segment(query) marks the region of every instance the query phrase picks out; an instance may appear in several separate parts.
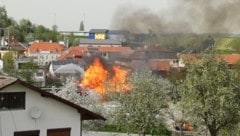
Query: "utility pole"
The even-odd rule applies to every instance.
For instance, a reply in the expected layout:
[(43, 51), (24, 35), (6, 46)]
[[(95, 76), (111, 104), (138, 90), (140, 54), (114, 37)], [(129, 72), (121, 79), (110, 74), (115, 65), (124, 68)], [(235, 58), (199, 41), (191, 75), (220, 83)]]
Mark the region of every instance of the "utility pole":
[(7, 37), (8, 43), (7, 43), (9, 47), (10, 42), (10, 32), (8, 28), (0, 28), (0, 47), (5, 47), (6, 46), (5, 43), (7, 41), (5, 41)]
[(0, 28), (0, 46), (2, 46), (2, 38), (4, 35), (4, 28)]

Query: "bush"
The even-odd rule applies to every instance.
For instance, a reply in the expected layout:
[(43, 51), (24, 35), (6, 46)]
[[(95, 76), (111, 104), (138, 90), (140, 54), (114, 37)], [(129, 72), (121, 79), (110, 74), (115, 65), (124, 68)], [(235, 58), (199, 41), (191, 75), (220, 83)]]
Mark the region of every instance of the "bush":
[[(131, 132), (127, 131), (132, 129), (127, 128), (127, 126), (123, 126), (114, 124), (109, 124), (107, 125), (106, 125), (98, 130), (98, 131), (109, 132), (125, 133), (138, 133), (136, 132)], [(170, 136), (171, 134), (164, 125), (162, 125), (158, 128), (148, 128), (146, 133), (148, 134), (155, 135), (166, 136)]]

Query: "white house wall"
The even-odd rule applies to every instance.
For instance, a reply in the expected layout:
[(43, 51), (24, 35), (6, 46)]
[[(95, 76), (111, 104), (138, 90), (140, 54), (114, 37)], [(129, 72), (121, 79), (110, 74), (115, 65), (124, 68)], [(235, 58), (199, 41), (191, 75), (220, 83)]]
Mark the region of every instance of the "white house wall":
[[(71, 128), (71, 136), (79, 136), (80, 134), (80, 115), (77, 110), (62, 103), (51, 98), (47, 97), (42, 97), (39, 92), (32, 91), (18, 84), (15, 84), (4, 89), (0, 92), (26, 92), (26, 97), (25, 110), (16, 110), (0, 111), (0, 136), (13, 136), (14, 131), (23, 131), (36, 130), (40, 130), (40, 136), (47, 136), (47, 129), (62, 128)], [(38, 106), (41, 111), (41, 116), (37, 119), (33, 119), (30, 117), (29, 110), (29, 109), (34, 106)]]
[(58, 53), (47, 53), (41, 52), (43, 53), (36, 52), (38, 53), (32, 53), (28, 56), (33, 57), (35, 57), (34, 62), (36, 62), (40, 65), (46, 65), (44, 64), (51, 62), (49, 61), (57, 60), (57, 58), (62, 54)]

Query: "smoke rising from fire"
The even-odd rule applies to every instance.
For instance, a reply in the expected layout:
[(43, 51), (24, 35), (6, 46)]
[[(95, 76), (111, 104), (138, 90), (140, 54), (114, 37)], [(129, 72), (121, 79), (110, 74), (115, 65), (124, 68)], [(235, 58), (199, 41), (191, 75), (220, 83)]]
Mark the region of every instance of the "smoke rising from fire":
[(154, 32), (171, 33), (240, 33), (240, 17), (239, 10), (240, 0), (171, 0), (174, 4), (167, 9), (156, 12), (150, 9), (140, 7), (136, 7), (132, 5), (124, 5), (117, 10), (114, 16), (112, 23), (112, 27), (115, 29), (123, 29), (128, 30), (134, 33), (147, 33), (150, 31)]

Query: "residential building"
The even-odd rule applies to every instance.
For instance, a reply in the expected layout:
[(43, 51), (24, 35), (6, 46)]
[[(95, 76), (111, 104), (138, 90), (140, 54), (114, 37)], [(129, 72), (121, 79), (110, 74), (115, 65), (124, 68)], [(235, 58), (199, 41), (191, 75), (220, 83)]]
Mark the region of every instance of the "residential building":
[(91, 29), (89, 32), (89, 39), (103, 40), (106, 39), (106, 35), (108, 31), (107, 29)]
[(0, 118), (1, 136), (82, 136), (82, 120), (94, 120), (96, 119), (105, 120), (105, 118), (82, 107), (41, 89), (31, 85), (18, 79), (10, 77), (5, 77), (1, 76), (0, 79)]
[(35, 62), (40, 66), (44, 66), (48, 65), (50, 61), (57, 60), (58, 57), (62, 54), (65, 49), (65, 47), (64, 46), (57, 43), (45, 42), (36, 42), (32, 44), (31, 44), (28, 50), (27, 56), (29, 57), (33, 57)]
[(109, 30), (107, 33), (107, 39), (111, 39), (116, 40), (121, 42), (125, 42), (129, 39), (130, 35), (130, 32), (126, 30)]
[(79, 46), (75, 47), (72, 47), (67, 50), (63, 55), (58, 58), (60, 60), (73, 59), (78, 61), (82, 63), (84, 63), (84, 58), (89, 57), (95, 56), (99, 56), (104, 58), (107, 60), (115, 60), (113, 59), (118, 58), (121, 56), (125, 56), (132, 53), (133, 52), (131, 48), (129, 47), (122, 47), (116, 46), (118, 47), (104, 46), (98, 46), (94, 47), (88, 46)]
[[(217, 58), (227, 63), (230, 68), (239, 63), (240, 63), (240, 54), (216, 54), (216, 57), (219, 57)], [(182, 54), (178, 55), (178, 57), (179, 63), (178, 63), (180, 67), (185, 67), (187, 64), (192, 63), (200, 59), (201, 59), (201, 54)]]
[[(46, 79), (45, 76), (45, 70), (42, 68), (36, 66), (38, 65), (36, 65), (34, 70), (32, 71), (34, 72), (33, 75), (32, 79), (34, 80), (36, 86), (43, 87), (45, 86)], [(16, 70), (19, 72), (24, 69), (26, 70), (26, 66), (25, 68), (24, 65), (30, 62), (30, 63), (34, 63), (33, 60), (33, 58), (29, 58), (25, 57), (23, 58), (16, 58), (15, 61), (14, 60)], [(31, 68), (30, 70), (32, 70)]]
[(144, 68), (152, 70), (158, 72), (163, 71), (165, 72), (170, 70), (171, 64), (177, 60), (177, 53), (164, 48), (159, 47), (155, 46), (149, 46), (151, 47), (147, 47), (136, 49), (134, 53), (130, 56), (131, 62), (131, 67), (134, 69)]
[(122, 46), (122, 42), (117, 40), (109, 39), (98, 40), (94, 39), (82, 39), (84, 38), (80, 39), (79, 45), (80, 47), (84, 46), (95, 47), (105, 46), (112, 47), (120, 47)]
[(240, 54), (223, 54), (225, 55), (220, 55), (220, 59), (221, 59), (227, 63), (230, 67), (232, 67), (237, 64), (240, 64)]
[(78, 61), (71, 59), (67, 59), (65, 60), (61, 60), (51, 61), (48, 67), (47, 73), (47, 77), (49, 78), (56, 79), (61, 79), (63, 80), (67, 78), (68, 77), (73, 77), (77, 79), (79, 79), (83, 73), (84, 71), (84, 66), (81, 65)]
[(28, 48), (28, 44), (19, 42), (16, 38), (12, 37), (12, 38), (7, 41), (9, 41), (8, 48), (10, 50), (14, 52), (16, 57), (17, 58), (26, 56), (27, 48)]
[(84, 52), (83, 48), (82, 48), (78, 46), (74, 46), (72, 47), (71, 47), (64, 52), (63, 53), (62, 55), (58, 57), (58, 60), (75, 59), (76, 61), (76, 59), (80, 59), (84, 56)]

